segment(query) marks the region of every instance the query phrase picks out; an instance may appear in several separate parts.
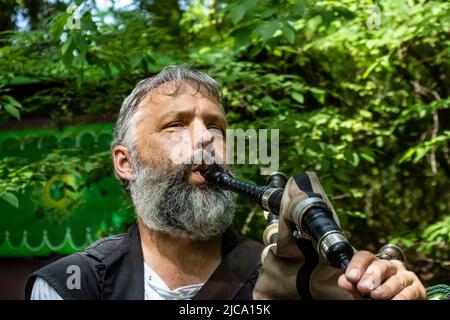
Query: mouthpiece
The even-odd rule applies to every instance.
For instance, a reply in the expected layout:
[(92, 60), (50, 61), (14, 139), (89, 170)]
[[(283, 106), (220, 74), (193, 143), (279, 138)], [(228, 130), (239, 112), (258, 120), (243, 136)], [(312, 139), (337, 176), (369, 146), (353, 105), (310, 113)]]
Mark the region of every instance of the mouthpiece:
[(282, 193), (283, 195), (283, 189), (278, 188), (274, 188), (270, 186), (260, 186), (244, 182), (237, 179), (225, 172), (219, 166), (213, 166), (205, 170), (200, 172), (205, 179), (209, 182), (215, 184), (224, 189), (232, 191), (246, 196), (257, 202), (261, 208), (274, 214), (278, 215), (281, 203)]

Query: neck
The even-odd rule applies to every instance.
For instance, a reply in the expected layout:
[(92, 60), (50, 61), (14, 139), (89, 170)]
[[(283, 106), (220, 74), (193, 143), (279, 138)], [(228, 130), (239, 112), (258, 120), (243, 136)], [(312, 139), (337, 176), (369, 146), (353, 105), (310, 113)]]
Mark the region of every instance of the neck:
[(221, 262), (222, 261), (221, 242), (221, 236), (216, 237), (205, 241), (196, 241), (186, 237), (177, 235), (171, 235), (157, 231), (151, 230), (139, 219), (138, 222), (141, 239), (141, 245), (143, 252), (144, 262), (152, 268), (164, 281), (168, 285), (171, 290), (181, 286), (206, 282)]

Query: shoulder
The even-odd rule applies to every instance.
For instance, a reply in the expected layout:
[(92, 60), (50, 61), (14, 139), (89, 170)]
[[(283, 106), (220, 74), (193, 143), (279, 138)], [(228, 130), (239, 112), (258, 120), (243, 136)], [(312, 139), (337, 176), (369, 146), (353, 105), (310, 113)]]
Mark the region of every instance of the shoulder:
[(93, 294), (89, 289), (90, 283), (96, 280), (96, 277), (88, 261), (79, 252), (62, 258), (32, 273), (26, 282), (25, 298), (30, 300), (34, 285), (37, 279), (42, 279), (64, 299), (83, 299), (84, 296)]
[(102, 259), (106, 256), (115, 251), (122, 244), (126, 234), (118, 234), (120, 235), (115, 235), (103, 238), (96, 241), (86, 248), (83, 253), (87, 254), (88, 256), (92, 256), (95, 258)]
[(97, 286), (99, 281), (98, 266), (102, 264), (104, 259), (112, 255), (120, 245), (123, 239), (124, 235), (115, 235), (98, 240), (81, 252), (69, 255), (58, 260), (32, 273), (27, 281), (25, 295), (27, 300), (31, 298), (35, 282), (39, 279), (44, 280), (46, 284), (56, 291), (56, 293), (64, 299), (94, 299), (98, 298), (98, 290)]

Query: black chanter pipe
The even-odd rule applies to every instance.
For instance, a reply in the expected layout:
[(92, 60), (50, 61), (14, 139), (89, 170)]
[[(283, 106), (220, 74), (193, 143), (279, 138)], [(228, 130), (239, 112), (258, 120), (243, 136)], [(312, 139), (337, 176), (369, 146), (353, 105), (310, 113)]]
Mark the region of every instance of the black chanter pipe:
[(222, 171), (216, 167), (211, 167), (210, 169), (202, 171), (201, 173), (208, 182), (213, 183), (223, 188), (246, 196), (257, 202), (261, 208), (272, 213), (272, 214), (279, 215), (280, 205), (281, 207), (281, 201), (284, 190), (285, 189), (268, 186), (259, 186), (241, 181)]
[[(353, 247), (347, 241), (334, 219), (330, 210), (323, 199), (319, 195), (311, 193), (311, 196), (297, 205), (295, 210), (296, 214), (297, 224), (301, 231), (311, 238), (318, 252), (327, 259), (328, 263), (333, 267), (346, 269), (354, 253)], [(280, 212), (281, 200), (285, 189), (268, 186), (259, 186), (241, 181), (222, 171), (219, 167), (214, 166), (202, 172), (202, 174), (208, 182), (213, 183), (222, 188), (230, 190), (237, 193), (245, 195), (254, 200), (264, 210), (278, 216)], [(299, 181), (308, 176), (305, 174), (301, 174)], [(311, 190), (303, 190), (309, 194)], [(295, 179), (297, 184), (300, 183)]]

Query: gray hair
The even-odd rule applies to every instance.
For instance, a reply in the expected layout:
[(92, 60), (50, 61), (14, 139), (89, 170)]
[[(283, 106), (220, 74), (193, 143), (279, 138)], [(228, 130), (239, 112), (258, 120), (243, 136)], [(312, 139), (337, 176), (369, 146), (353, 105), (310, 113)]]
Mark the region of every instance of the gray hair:
[(170, 164), (169, 160), (157, 167), (152, 168), (144, 165), (137, 159), (132, 159), (134, 171), (132, 180), (129, 189), (136, 214), (149, 229), (159, 231), (167, 234), (184, 236), (196, 241), (203, 241), (223, 233), (232, 223), (235, 210), (234, 195), (232, 191), (224, 190), (217, 186), (209, 185), (192, 186), (185, 180), (193, 165), (182, 165), (173, 170), (169, 168)]
[[(165, 94), (171, 96), (176, 96), (184, 84), (188, 82), (194, 82), (197, 86), (197, 93), (203, 87), (207, 90), (212, 97), (214, 97), (221, 106), (221, 90), (219, 84), (213, 78), (206, 74), (195, 70), (185, 65), (166, 66), (163, 70), (154, 76), (145, 79), (139, 82), (128, 97), (126, 97), (121, 106), (118, 118), (116, 124), (111, 145), (111, 150), (120, 145), (126, 147), (134, 154), (137, 139), (136, 130), (136, 121), (139, 116), (138, 106), (143, 99), (149, 95), (151, 91), (156, 89), (162, 85), (169, 82), (175, 85), (174, 91)], [(127, 182), (115, 176), (127, 187)]]

